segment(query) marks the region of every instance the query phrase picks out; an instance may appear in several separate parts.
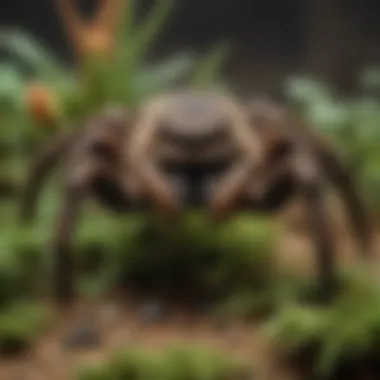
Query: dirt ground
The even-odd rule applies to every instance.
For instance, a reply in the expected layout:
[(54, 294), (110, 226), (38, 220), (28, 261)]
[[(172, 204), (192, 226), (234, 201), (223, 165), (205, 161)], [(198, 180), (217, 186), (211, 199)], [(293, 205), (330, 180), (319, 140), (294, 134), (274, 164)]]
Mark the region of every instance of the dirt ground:
[(232, 355), (252, 362), (252, 368), (263, 375), (262, 379), (290, 380), (295, 378), (280, 370), (281, 375), (268, 373), (268, 368), (275, 368), (270, 363), (271, 357), (260, 333), (260, 325), (234, 324), (220, 329), (206, 317), (173, 311), (169, 317), (165, 318), (165, 322), (152, 325), (139, 325), (132, 305), (122, 305), (110, 302), (106, 304), (99, 304), (94, 307), (92, 316), (101, 326), (102, 343), (100, 348), (75, 351), (66, 348), (62, 343), (62, 339), (69, 327), (77, 320), (76, 316), (81, 313), (81, 307), (58, 319), (55, 327), (38, 342), (29, 355), (19, 358), (0, 360), (0, 380), (65, 380), (74, 379), (75, 371), (80, 365), (94, 363), (101, 361), (118, 348), (125, 348), (131, 345), (157, 349), (182, 342), (199, 344), (218, 348)]
[[(295, 374), (271, 364), (272, 359), (271, 348), (266, 346), (260, 334), (260, 324), (254, 325), (239, 324), (218, 329), (207, 317), (173, 309), (165, 318), (164, 322), (152, 325), (141, 325), (138, 318), (136, 304), (128, 299), (123, 302), (110, 300), (94, 305), (81, 303), (66, 313), (57, 313), (57, 318), (51, 331), (42, 338), (27, 357), (0, 360), (0, 380), (67, 380), (72, 379), (79, 364), (98, 362), (116, 349), (130, 345), (159, 348), (177, 342), (196, 342), (221, 348), (234, 355), (250, 360), (254, 368), (259, 371), (258, 377), (267, 380), (296, 380)], [(292, 270), (307, 276), (312, 275), (313, 262), (312, 247), (307, 234), (293, 231), (300, 229), (296, 221), (292, 227), (293, 232), (286, 233), (283, 240), (279, 242), (278, 267), (282, 270)], [(83, 315), (83, 308), (90, 312), (88, 321), (96, 324), (101, 330), (101, 348), (78, 351), (65, 349), (62, 340), (69, 327), (78, 320), (78, 315)], [(337, 252), (345, 252), (338, 257), (343, 266), (352, 262), (353, 245), (348, 230), (336, 228)], [(377, 239), (376, 246), (380, 248), (380, 235)]]

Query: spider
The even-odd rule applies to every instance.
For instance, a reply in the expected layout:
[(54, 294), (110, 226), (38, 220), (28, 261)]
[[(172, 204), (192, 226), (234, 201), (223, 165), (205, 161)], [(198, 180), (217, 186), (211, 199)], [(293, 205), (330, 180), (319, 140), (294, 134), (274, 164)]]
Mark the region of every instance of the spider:
[[(73, 275), (72, 251), (73, 237), (79, 212), (84, 199), (92, 194), (105, 206), (119, 212), (157, 208), (158, 213), (174, 217), (181, 217), (183, 204), (205, 204), (204, 190), (214, 177), (220, 177), (220, 183), (213, 187), (213, 197), (209, 201), (216, 215), (223, 215), (228, 205), (233, 204), (238, 195), (237, 190), (256, 169), (260, 160), (260, 140), (249, 127), (248, 116), (233, 97), (206, 92), (181, 91), (155, 97), (133, 112), (120, 108), (109, 108), (83, 122), (82, 127), (58, 137), (44, 148), (37, 156), (30, 169), (21, 204), (21, 221), (29, 221), (33, 218), (36, 204), (44, 180), (61, 162), (64, 166), (63, 187), (63, 198), (53, 241), (53, 251), (55, 255), (54, 276), (54, 290), (58, 301), (65, 303), (72, 300), (75, 293)], [(194, 201), (196, 192), (203, 193)]]
[(277, 212), (297, 196), (303, 200), (317, 254), (317, 268), (321, 298), (329, 298), (333, 293), (337, 281), (333, 239), (326, 210), (325, 197), (326, 184), (331, 184), (340, 193), (364, 258), (370, 253), (372, 232), (364, 201), (351, 174), (335, 151), (323, 137), (313, 130), (303, 127), (302, 122), (281, 105), (265, 99), (257, 99), (247, 103), (232, 97), (205, 94), (195, 96), (184, 94), (156, 99), (146, 107), (139, 129), (138, 140), (128, 152), (129, 163), (135, 162), (136, 173), (152, 192), (151, 197), (164, 200), (167, 195), (166, 203), (162, 204), (162, 210), (173, 211), (170, 200), (178, 199), (173, 190), (155, 187), (152, 183), (154, 163), (160, 168), (162, 183), (174, 178), (178, 175), (189, 198), (174, 204), (179, 205), (191, 203), (202, 205), (216, 221), (224, 221), (238, 210), (257, 212)]
[(21, 209), (22, 220), (33, 218), (35, 204), (44, 178), (62, 160), (66, 169), (63, 185), (63, 202), (53, 243), (55, 255), (55, 291), (59, 301), (71, 301), (74, 295), (71, 249), (78, 214), (83, 198), (92, 193), (106, 206), (118, 212), (155, 208), (162, 214), (180, 217), (183, 205), (202, 205), (216, 220), (223, 221), (240, 208), (256, 211), (276, 211), (294, 196), (299, 195), (305, 200), (318, 256), (319, 280), (330, 290), (335, 278), (333, 243), (328, 226), (322, 198), (325, 179), (333, 183), (343, 196), (363, 252), (369, 252), (370, 228), (365, 208), (348, 171), (341, 163), (334, 151), (317, 135), (299, 127), (299, 123), (281, 106), (267, 101), (256, 101), (248, 105), (231, 96), (205, 92), (181, 91), (155, 97), (134, 112), (116, 108), (104, 111), (86, 121), (83, 127), (58, 138), (42, 150), (33, 164), (27, 181)]

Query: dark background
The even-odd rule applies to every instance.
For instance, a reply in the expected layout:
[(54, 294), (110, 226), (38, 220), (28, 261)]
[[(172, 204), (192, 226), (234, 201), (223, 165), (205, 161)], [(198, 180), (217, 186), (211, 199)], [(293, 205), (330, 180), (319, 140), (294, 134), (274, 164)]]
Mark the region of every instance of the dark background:
[[(227, 76), (244, 92), (253, 87), (259, 91), (277, 92), (281, 86), (282, 81), (287, 75), (305, 70), (319, 75), (335, 83), (342, 89), (348, 91), (354, 89), (357, 75), (360, 68), (380, 64), (380, 28), (379, 24), (380, 4), (379, 0), (268, 0), (264, 1), (246, 0), (178, 0), (178, 6), (155, 48), (154, 55), (164, 54), (181, 49), (193, 48), (199, 51), (207, 49), (215, 42), (226, 39), (232, 42), (232, 55), (227, 67)], [(72, 58), (54, 4), (54, 0), (1, 0), (0, 11), (0, 26), (18, 26), (37, 36), (68, 61)], [(139, 0), (140, 14), (142, 18), (155, 0)], [(94, 5), (94, 1), (80, 1), (84, 11), (89, 12)]]

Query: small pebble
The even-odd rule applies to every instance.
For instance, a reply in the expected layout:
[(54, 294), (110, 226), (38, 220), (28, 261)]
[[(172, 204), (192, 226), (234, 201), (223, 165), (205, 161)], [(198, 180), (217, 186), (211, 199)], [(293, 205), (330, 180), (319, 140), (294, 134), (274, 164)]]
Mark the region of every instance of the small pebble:
[(99, 329), (93, 326), (85, 325), (80, 325), (74, 327), (63, 339), (63, 347), (70, 349), (93, 349), (97, 348), (101, 346), (101, 335)]
[(158, 301), (149, 301), (141, 306), (138, 315), (139, 322), (145, 325), (153, 324), (157, 323), (162, 322), (165, 316), (165, 308), (162, 302)]

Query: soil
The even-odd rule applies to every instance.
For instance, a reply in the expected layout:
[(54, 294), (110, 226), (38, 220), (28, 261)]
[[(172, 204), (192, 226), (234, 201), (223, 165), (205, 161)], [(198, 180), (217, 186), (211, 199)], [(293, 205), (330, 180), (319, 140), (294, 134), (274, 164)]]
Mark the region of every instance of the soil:
[[(136, 316), (136, 306), (127, 303), (123, 305), (119, 302), (109, 302), (91, 305), (93, 319), (100, 323), (102, 340), (100, 348), (81, 350), (66, 349), (62, 341), (63, 337), (67, 332), (78, 320), (78, 315), (82, 315), (83, 304), (58, 319), (55, 327), (38, 342), (29, 355), (12, 359), (0, 360), (0, 379), (9, 380), (67, 380), (75, 378), (75, 371), (80, 365), (96, 363), (103, 360), (115, 350), (133, 345), (158, 349), (182, 342), (200, 344), (218, 348), (232, 355), (252, 362), (252, 368), (256, 371), (265, 371), (274, 366), (269, 363), (271, 357), (267, 353), (268, 348), (260, 335), (260, 325), (249, 325), (241, 323), (219, 328), (209, 318), (173, 310), (164, 322), (147, 325), (140, 325)], [(283, 373), (280, 378), (276, 375), (275, 379), (284, 380), (292, 379)]]
[[(218, 347), (233, 355), (249, 360), (258, 373), (257, 378), (269, 380), (297, 380), (297, 376), (288, 368), (280, 368), (278, 363), (274, 364), (273, 348), (267, 346), (261, 335), (261, 323), (247, 325), (240, 323), (229, 326), (218, 327), (208, 317), (171, 308), (163, 320), (153, 324), (142, 325), (137, 314), (138, 306), (137, 301), (116, 299), (105, 302), (90, 303), (80, 302), (70, 310), (57, 312), (57, 318), (53, 328), (39, 341), (28, 355), (11, 359), (0, 359), (0, 380), (65, 380), (74, 379), (76, 369), (79, 365), (101, 361), (116, 349), (131, 345), (155, 348), (160, 348), (178, 342), (195, 342)], [(279, 242), (278, 267), (282, 270), (291, 270), (308, 276), (312, 275), (314, 264), (310, 239), (293, 215), (293, 224), (289, 224), (293, 232), (286, 233), (283, 240)], [(76, 351), (64, 347), (62, 340), (69, 330), (84, 314), (84, 310), (91, 313), (88, 322), (96, 323), (101, 331), (101, 343), (99, 348)], [(341, 252), (338, 258), (342, 265), (350, 265), (354, 256), (350, 237), (347, 231), (339, 227), (336, 231), (338, 252)], [(376, 245), (380, 248), (380, 235)]]

